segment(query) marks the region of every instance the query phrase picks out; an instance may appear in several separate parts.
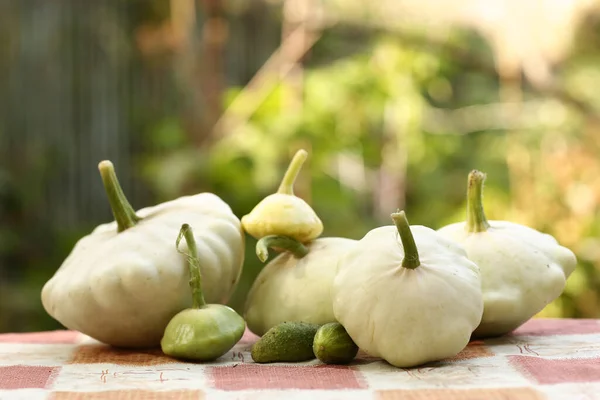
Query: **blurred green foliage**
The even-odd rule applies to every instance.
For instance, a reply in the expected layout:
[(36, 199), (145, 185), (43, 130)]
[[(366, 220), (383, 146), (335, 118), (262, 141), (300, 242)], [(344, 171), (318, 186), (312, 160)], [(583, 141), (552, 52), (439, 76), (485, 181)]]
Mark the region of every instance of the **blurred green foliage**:
[[(250, 119), (198, 145), (175, 108), (158, 114), (137, 109), (135, 126), (140, 126), (132, 156), (136, 179), (148, 190), (147, 205), (191, 193), (210, 190), (223, 198), (240, 218), (265, 196), (274, 192), (294, 151), (303, 146), (311, 155), (298, 181), (296, 193), (308, 200), (325, 223), (324, 236), (362, 237), (371, 228), (390, 223), (387, 217), (397, 206), (405, 209), (411, 223), (437, 228), (464, 218), (466, 178), (471, 168), (487, 172), (485, 204), (489, 219), (509, 219), (548, 232), (576, 252), (581, 262), (564, 295), (545, 310), (543, 316), (600, 317), (600, 256), (598, 238), (600, 192), (599, 127), (595, 113), (600, 101), (596, 64), (600, 56), (599, 47), (578, 45), (558, 73), (562, 92), (540, 90), (524, 83), (522, 89), (524, 103), (533, 104), (509, 121), (497, 110), (502, 82), (492, 67), (482, 68), (482, 64), (492, 65), (489, 46), (474, 33), (457, 30), (451, 36), (448, 48), (433, 47), (396, 34), (343, 27), (329, 29), (303, 63), (302, 86), (286, 79), (278, 82)], [(0, 210), (2, 221), (14, 221), (0, 227), (0, 279), (11, 284), (0, 286), (0, 331), (52, 329), (59, 326), (42, 311), (38, 292), (70, 250), (76, 239), (93, 227), (83, 223), (72, 229), (48, 225), (28, 215), (39, 194), (24, 191), (23, 177), (14, 169), (0, 169)], [(261, 265), (254, 253), (255, 240), (248, 238), (243, 277), (230, 304), (239, 310)], [(583, 25), (580, 44), (600, 40), (599, 24), (593, 21)], [(244, 86), (230, 85), (223, 97), (225, 109), (240, 96)], [(30, 167), (32, 182), (42, 178), (45, 166), (41, 162), (37, 169)], [(483, 114), (469, 107), (496, 104)], [(454, 54), (456, 48), (468, 50), (469, 58)], [(148, 13), (154, 19), (159, 12), (149, 6)], [(450, 112), (463, 107), (462, 115)]]

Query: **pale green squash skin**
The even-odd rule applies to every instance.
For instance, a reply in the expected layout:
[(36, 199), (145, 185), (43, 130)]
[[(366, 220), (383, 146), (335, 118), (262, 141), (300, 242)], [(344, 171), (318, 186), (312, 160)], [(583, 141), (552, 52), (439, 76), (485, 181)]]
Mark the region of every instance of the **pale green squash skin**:
[(166, 326), (174, 315), (193, 304), (189, 292), (189, 273), (185, 256), (179, 253), (174, 245), (182, 224), (188, 223), (194, 226), (201, 272), (204, 277), (204, 294), (208, 302), (225, 304), (235, 289), (243, 268), (245, 238), (240, 221), (225, 202), (214, 194), (206, 193), (183, 197), (135, 212), (123, 194), (110, 161), (103, 161), (98, 166), (116, 221), (98, 226), (88, 235), (80, 239), (54, 275), (44, 286), (41, 292), (41, 301), (48, 314), (67, 328), (79, 331), (97, 340), (117, 347), (138, 348), (158, 346)]
[(161, 342), (161, 347), (164, 353), (175, 358), (199, 361), (211, 361), (220, 357), (231, 349), (241, 338), (245, 330), (245, 323), (242, 317), (229, 307), (222, 305), (211, 304), (195, 309), (187, 309), (177, 314), (168, 324)]
[(161, 347), (164, 353), (175, 358), (197, 361), (212, 361), (222, 356), (234, 346), (241, 338), (245, 330), (245, 322), (241, 316), (228, 306), (217, 304), (206, 304), (203, 292), (203, 278), (200, 269), (197, 246), (192, 228), (187, 224), (183, 224), (176, 241), (178, 252), (181, 239), (185, 238), (189, 253), (185, 253), (190, 274), (189, 287), (193, 304), (191, 308), (181, 311), (172, 318), (165, 329), (161, 342)]
[(326, 323), (335, 321), (331, 296), (331, 286), (336, 273), (339, 257), (356, 243), (355, 240), (343, 238), (319, 238), (306, 245), (309, 253), (298, 260), (293, 254), (286, 252), (281, 253), (266, 265), (256, 278), (246, 300), (244, 315), (249, 329), (254, 333), (261, 336), (274, 326), (287, 321), (299, 321), (321, 325)]
[(472, 333), (480, 323), (483, 312), (483, 302), (479, 269), (476, 264), (468, 259), (464, 248), (440, 235), (430, 228), (416, 225), (409, 226), (403, 212), (391, 214), (397, 226), (385, 226), (371, 230), (349, 251), (340, 260), (340, 266), (332, 287), (334, 315), (360, 349), (372, 356), (382, 358), (395, 367), (407, 368), (452, 357), (464, 349), (468, 343)]
[(468, 177), (466, 222), (450, 224), (438, 230), (439, 234), (463, 246), (469, 258), (478, 265), (481, 273), (484, 310), (482, 321), (473, 334), (474, 339), (500, 336), (512, 331), (534, 316), (562, 293), (566, 286), (566, 281), (577, 265), (576, 257), (572, 251), (560, 245), (555, 238), (526, 226), (506, 221), (488, 221), (485, 215), (483, 204), (483, 185), (487, 175), (474, 169)]
[(266, 197), (253, 208), (250, 213), (242, 217), (241, 223), (245, 232), (257, 239), (273, 235), (289, 237), (301, 243), (307, 243), (319, 237), (323, 231), (323, 224), (315, 212), (306, 201), (294, 195), (293, 185), (308, 155), (307, 151), (301, 149), (296, 152), (285, 173), (277, 192)]

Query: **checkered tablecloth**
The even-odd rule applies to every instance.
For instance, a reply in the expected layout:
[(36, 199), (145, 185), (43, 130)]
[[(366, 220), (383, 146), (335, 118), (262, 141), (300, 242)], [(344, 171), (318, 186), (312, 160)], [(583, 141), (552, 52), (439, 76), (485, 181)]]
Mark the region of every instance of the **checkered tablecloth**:
[(324, 399), (481, 400), (520, 399), (526, 400), (553, 399), (577, 400), (600, 399), (600, 320), (533, 319), (508, 337), (472, 342), (464, 351), (454, 358), (413, 369), (397, 369), (380, 360), (360, 354), (354, 362), (347, 366), (325, 365), (317, 361), (291, 364), (254, 364), (248, 351), (257, 337), (247, 332), (235, 348), (216, 362), (203, 364), (183, 363), (165, 356), (160, 350), (128, 351), (110, 348), (74, 331), (59, 331), (21, 334), (0, 334), (0, 399), (263, 399)]

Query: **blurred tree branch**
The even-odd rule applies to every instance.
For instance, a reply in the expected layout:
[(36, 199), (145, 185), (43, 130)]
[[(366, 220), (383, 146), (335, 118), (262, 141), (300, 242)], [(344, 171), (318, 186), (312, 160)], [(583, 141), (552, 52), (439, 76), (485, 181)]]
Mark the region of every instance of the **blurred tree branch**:
[[(310, 29), (301, 25), (286, 36), (278, 50), (274, 52), (263, 66), (250, 81), (229, 107), (224, 112), (214, 126), (213, 133), (214, 137), (221, 136), (244, 124), (252, 115), (272, 90), (279, 80), (292, 72), (294, 66), (319, 39), (323, 30), (336, 26), (342, 28), (366, 31), (370, 34), (392, 35), (398, 39), (406, 46), (437, 54), (442, 54), (456, 64), (472, 70), (481, 72), (493, 76), (499, 76), (498, 71), (492, 59), (485, 58), (457, 43), (453, 43), (444, 38), (414, 33), (408, 30), (392, 29), (364, 21), (360, 24), (347, 21), (335, 21), (331, 19), (322, 18), (309, 21)], [(600, 122), (600, 112), (591, 105), (569, 93), (567, 89), (554, 82), (550, 84), (544, 85), (538, 82), (530, 82), (523, 75), (518, 79), (531, 90), (540, 95), (556, 99), (581, 113), (591, 120)]]
[(450, 133), (461, 135), (483, 131), (525, 130), (534, 129), (558, 129), (563, 128), (566, 121), (566, 106), (557, 99), (542, 99), (540, 100), (531, 100), (520, 102), (501, 102), (473, 105), (459, 108), (449, 109), (430, 107), (426, 107), (423, 122), (424, 131), (434, 134), (446, 134)]
[(280, 46), (270, 57), (239, 94), (228, 108), (223, 113), (213, 128), (214, 137), (222, 136), (242, 125), (251, 117), (281, 78), (293, 71), (294, 66), (319, 39), (321, 35), (320, 30), (308, 29), (304, 26), (299, 26), (287, 36)]
[(200, 92), (198, 94), (199, 99), (204, 97), (204, 106), (205, 110), (201, 127), (203, 134), (209, 135), (212, 128), (216, 123), (222, 113), (222, 95), (225, 85), (225, 48), (229, 34), (225, 8), (223, 2), (219, 0), (200, 0), (204, 16), (204, 23), (202, 35), (202, 52), (198, 61), (201, 78)]
[[(431, 36), (426, 36), (413, 33), (408, 31), (394, 30), (393, 31), (374, 25), (369, 25), (368, 29), (373, 33), (391, 34), (403, 42), (405, 45), (438, 54), (442, 53), (458, 65), (462, 65), (467, 68), (485, 73), (489, 75), (498, 76), (498, 71), (492, 60), (488, 60), (457, 44)], [(547, 85), (543, 85), (536, 82), (527, 81), (525, 77), (521, 77), (524, 84), (528, 84), (531, 89), (539, 94), (555, 98), (575, 109), (593, 120), (600, 121), (600, 111), (596, 109), (584, 101), (575, 97), (571, 94), (563, 87), (555, 83)], [(357, 28), (364, 28), (357, 25), (348, 24)]]
[[(177, 67), (181, 76), (182, 84), (188, 87), (190, 97), (185, 114), (185, 123), (192, 142), (199, 146), (210, 138), (210, 132), (222, 113), (222, 101), (221, 96), (225, 85), (224, 80), (225, 63), (224, 56), (225, 47), (228, 37), (228, 25), (223, 4), (220, 0), (171, 0), (171, 18), (168, 32), (175, 38)], [(203, 28), (200, 35), (196, 32), (199, 25)], [(198, 10), (199, 14), (201, 21), (197, 20)], [(199, 104), (202, 112), (198, 113)]]

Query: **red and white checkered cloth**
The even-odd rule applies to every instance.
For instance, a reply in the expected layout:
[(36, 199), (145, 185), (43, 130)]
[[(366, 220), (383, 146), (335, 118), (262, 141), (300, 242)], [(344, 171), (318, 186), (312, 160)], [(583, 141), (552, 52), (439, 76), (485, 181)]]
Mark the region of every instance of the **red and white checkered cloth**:
[(0, 334), (0, 399), (130, 399), (307, 399), (453, 400), (548, 399), (583, 400), (600, 399), (600, 320), (548, 319), (533, 319), (513, 334), (502, 338), (473, 342), (455, 358), (412, 369), (397, 369), (379, 360), (360, 354), (352, 364), (345, 366), (324, 365), (318, 361), (290, 364), (254, 364), (248, 351), (257, 337), (247, 332), (235, 348), (216, 362), (202, 364), (184, 363), (167, 357), (158, 350), (140, 351), (125, 351), (106, 346), (76, 332), (62, 331), (20, 334)]

